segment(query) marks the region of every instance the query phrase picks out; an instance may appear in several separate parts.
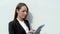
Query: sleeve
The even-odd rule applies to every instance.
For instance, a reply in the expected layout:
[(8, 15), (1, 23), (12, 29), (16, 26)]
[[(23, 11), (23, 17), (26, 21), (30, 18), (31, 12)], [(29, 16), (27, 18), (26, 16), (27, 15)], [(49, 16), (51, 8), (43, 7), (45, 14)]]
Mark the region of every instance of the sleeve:
[(9, 34), (15, 34), (13, 25), (11, 24), (13, 23), (9, 23)]

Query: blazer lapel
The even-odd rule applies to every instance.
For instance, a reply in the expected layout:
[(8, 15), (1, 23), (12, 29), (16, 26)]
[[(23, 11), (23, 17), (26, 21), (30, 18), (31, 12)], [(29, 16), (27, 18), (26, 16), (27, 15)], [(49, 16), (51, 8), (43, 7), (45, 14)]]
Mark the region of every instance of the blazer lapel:
[(30, 31), (30, 27), (28, 22), (26, 21), (28, 20), (24, 20), (24, 21)]
[(21, 28), (25, 33), (26, 33), (26, 32), (22, 26), (20, 24), (17, 19), (15, 21), (17, 22), (15, 22), (19, 29)]

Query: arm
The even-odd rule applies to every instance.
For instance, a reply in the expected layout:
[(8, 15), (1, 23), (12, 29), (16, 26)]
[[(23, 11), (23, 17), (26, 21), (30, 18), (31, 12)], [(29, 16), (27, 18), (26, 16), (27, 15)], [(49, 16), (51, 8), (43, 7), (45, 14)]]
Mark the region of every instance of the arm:
[(11, 24), (13, 23), (9, 23), (9, 34), (15, 34), (13, 25)]

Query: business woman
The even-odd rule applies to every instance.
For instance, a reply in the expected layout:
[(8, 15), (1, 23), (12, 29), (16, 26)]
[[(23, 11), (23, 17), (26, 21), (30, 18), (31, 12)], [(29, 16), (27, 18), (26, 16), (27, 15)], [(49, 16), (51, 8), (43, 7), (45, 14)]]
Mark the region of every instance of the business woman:
[(28, 21), (29, 20), (24, 19), (27, 17), (28, 13), (28, 8), (26, 4), (24, 3), (19, 3), (16, 8), (15, 11), (14, 21), (13, 19), (10, 23), (9, 21), (9, 34), (31, 34), (35, 31), (32, 29), (30, 29), (30, 25)]

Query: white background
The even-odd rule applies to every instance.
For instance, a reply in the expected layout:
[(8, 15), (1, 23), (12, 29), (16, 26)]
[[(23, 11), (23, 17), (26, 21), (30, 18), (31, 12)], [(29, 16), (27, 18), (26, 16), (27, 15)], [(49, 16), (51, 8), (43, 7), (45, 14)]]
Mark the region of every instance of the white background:
[(22, 2), (26, 3), (29, 8), (29, 11), (30, 13), (27, 18), (31, 24), (32, 29), (37, 29), (40, 25), (44, 24), (46, 25), (42, 28), (41, 33), (42, 34), (60, 34), (60, 0), (0, 0), (0, 34), (8, 34), (8, 24), (12, 19), (13, 21), (15, 9), (16, 5), (20, 2)]

